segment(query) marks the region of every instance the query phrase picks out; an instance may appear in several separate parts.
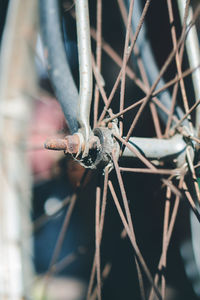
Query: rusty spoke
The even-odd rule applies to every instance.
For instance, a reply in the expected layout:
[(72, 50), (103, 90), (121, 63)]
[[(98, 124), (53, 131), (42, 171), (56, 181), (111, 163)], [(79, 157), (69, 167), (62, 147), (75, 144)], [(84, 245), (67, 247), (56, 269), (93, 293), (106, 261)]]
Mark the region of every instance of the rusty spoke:
[[(145, 87), (148, 88), (149, 88), (149, 84), (146, 72), (142, 61), (139, 55), (139, 50), (136, 43), (135, 44), (133, 50), (134, 53), (137, 60), (137, 64), (139, 68), (139, 71)], [(125, 26), (127, 26), (128, 21), (128, 17), (127, 10), (125, 6), (125, 4), (123, 0), (118, 0), (118, 3), (123, 21)], [(151, 0), (147, 0), (145, 4), (141, 18), (137, 28), (136, 29), (136, 33), (139, 29), (140, 28), (138, 27), (143, 25), (139, 25), (144, 23), (144, 18), (149, 7), (150, 3)], [(134, 35), (131, 27), (130, 36), (130, 42), (134, 39)]]
[[(100, 228), (99, 241), (99, 245), (101, 242), (102, 237), (104, 222), (105, 214), (107, 198), (108, 180), (108, 168), (106, 168), (105, 171), (104, 182), (103, 195), (101, 211), (100, 218)], [(96, 262), (96, 257), (97, 253), (95, 249), (95, 253), (92, 266), (91, 272), (90, 279), (88, 287), (87, 295), (87, 299), (90, 299), (91, 291), (92, 293), (92, 288), (94, 281), (95, 274)]]
[[(113, 114), (113, 116), (105, 120), (107, 122), (109, 122), (116, 118), (117, 118), (123, 114), (124, 114), (129, 111), (146, 101), (146, 97), (145, 97), (140, 100), (139, 100), (126, 108), (118, 113), (117, 114)], [(153, 97), (152, 100), (162, 111), (166, 113), (166, 115), (170, 116), (170, 111), (157, 99), (159, 98)], [(178, 123), (179, 120), (178, 119), (175, 115), (172, 115), (172, 118), (175, 123)]]
[[(124, 107), (124, 103), (125, 87), (126, 71), (125, 73), (126, 66), (128, 59), (128, 50), (130, 33), (131, 27), (131, 23), (133, 10), (134, 0), (131, 0), (130, 3), (129, 9), (128, 20), (126, 30), (125, 43), (124, 48), (123, 61), (121, 71), (122, 72), (121, 81), (120, 100), (120, 112)], [(123, 123), (124, 122), (120, 121), (120, 127), (121, 135), (123, 135)]]
[(183, 190), (186, 196), (186, 198), (188, 201), (188, 203), (190, 207), (194, 213), (199, 223), (200, 223), (200, 214), (191, 195), (187, 186), (186, 182), (184, 180), (183, 185)]
[(160, 121), (159, 120), (158, 115), (155, 104), (152, 101), (150, 104), (150, 108), (153, 121), (156, 133), (156, 135), (158, 138), (162, 138), (162, 134), (160, 125)]
[(173, 128), (173, 130), (178, 128), (182, 123), (192, 112), (193, 110), (194, 112), (194, 110), (200, 103), (200, 99), (196, 102), (195, 103), (188, 111), (178, 122)]
[(51, 276), (53, 275), (54, 271), (54, 266), (55, 266), (60, 253), (61, 248), (66, 234), (71, 217), (73, 211), (77, 198), (77, 194), (74, 194), (71, 199), (71, 201), (65, 217), (60, 233), (57, 240), (53, 254), (50, 262), (49, 269), (45, 275), (44, 278), (45, 282), (43, 290), (43, 295), (45, 295), (49, 282)]
[(156, 169), (140, 168), (132, 168), (120, 167), (120, 171), (127, 172), (140, 173), (153, 174), (158, 175), (156, 174), (168, 175), (172, 174), (173, 175), (179, 175), (181, 171), (178, 169)]
[(146, 165), (149, 169), (157, 171), (155, 170), (157, 170), (155, 166), (147, 159), (138, 151), (140, 150), (138, 150), (127, 142), (117, 134), (114, 134), (115, 137), (119, 140), (131, 151)]
[(178, 127), (177, 130), (179, 132), (185, 137), (189, 139), (190, 140), (192, 140), (198, 143), (199, 145), (200, 143), (200, 139), (199, 139), (194, 136), (193, 136), (187, 132), (186, 131), (184, 127)]
[(56, 243), (55, 248), (52, 255), (48, 270), (44, 276), (44, 282), (45, 282), (43, 290), (43, 296), (44, 294), (45, 296), (48, 285), (50, 279), (54, 271), (54, 269), (53, 267), (56, 263), (59, 256), (64, 239), (66, 237), (66, 233), (68, 229), (71, 217), (77, 200), (77, 198), (81, 190), (82, 186), (84, 186), (85, 182), (87, 181), (87, 177), (91, 175), (90, 174), (88, 171), (85, 171), (80, 181), (80, 186), (76, 189), (75, 193), (71, 196), (70, 203), (63, 223)]
[[(180, 202), (180, 196), (176, 196), (174, 204), (172, 213), (169, 224), (167, 235), (167, 237), (165, 241), (165, 249), (168, 250), (166, 249), (170, 246), (169, 245), (173, 231), (176, 219), (179, 206)], [(160, 272), (162, 268), (164, 256), (162, 252), (159, 262), (158, 267), (158, 271), (155, 276), (154, 279), (154, 284), (157, 286), (159, 278), (159, 276), (158, 272)], [(149, 300), (153, 300), (154, 298), (154, 291), (152, 287), (149, 296)], [(183, 186), (183, 182), (184, 178), (182, 176), (181, 179), (180, 178), (179, 183), (178, 187), (180, 190)]]
[(182, 76), (180, 77), (177, 75), (171, 80), (166, 83), (160, 88), (154, 91), (152, 95), (155, 96), (167, 89), (173, 85), (179, 82), (181, 79), (186, 77), (190, 75), (194, 72), (199, 68), (200, 68), (200, 65), (197, 66), (197, 67), (190, 69), (192, 68), (187, 69), (186, 71), (182, 72)]
[(132, 233), (124, 215), (120, 205), (116, 194), (111, 181), (109, 179), (108, 184), (108, 185), (114, 201), (124, 227), (132, 245), (134, 250), (134, 252), (138, 260), (138, 261), (143, 269), (150, 283), (154, 289), (155, 292), (159, 299), (163, 299), (162, 298), (159, 291), (157, 287), (154, 283), (152, 277), (148, 268), (142, 256), (136, 243), (135, 237)]
[(96, 242), (95, 241), (96, 247), (96, 262), (97, 280), (97, 292), (98, 300), (101, 300), (101, 271), (100, 248), (100, 206), (101, 188), (98, 186), (97, 185), (96, 192), (96, 216), (95, 220), (96, 224), (95, 228)]
[(170, 64), (180, 47), (182, 46), (190, 29), (193, 25), (198, 15), (199, 11), (197, 11), (193, 18), (192, 22), (188, 25), (187, 30), (186, 29), (186, 28), (182, 30), (182, 33), (180, 38), (177, 43), (176, 48), (175, 46), (169, 55), (160, 71), (160, 72), (157, 78), (151, 87), (150, 91), (148, 92), (145, 100), (140, 107), (135, 117), (134, 118), (127, 135), (126, 140), (127, 141), (128, 141), (132, 133), (132, 132), (136, 125), (146, 105), (151, 98), (154, 91), (160, 80)]
[(97, 83), (96, 87), (98, 88), (99, 91), (100, 89), (101, 95), (105, 105), (107, 105), (108, 100), (104, 89), (103, 86), (102, 81), (101, 83), (101, 79), (97, 70), (98, 70), (98, 68), (95, 63), (95, 61), (93, 55), (92, 56), (92, 63), (93, 71), (95, 78), (95, 79)]
[[(102, 41), (102, 48), (109, 57), (115, 62), (117, 66), (121, 69), (123, 61), (116, 51), (107, 43), (103, 40)], [(134, 71), (127, 65), (126, 68), (126, 73), (129, 78), (134, 81), (136, 85), (142, 89), (144, 89), (144, 85), (141, 80), (137, 77)], [(91, 35), (94, 40), (97, 40), (96, 36), (97, 34), (94, 28), (91, 28)]]
[(43, 214), (35, 220), (33, 224), (33, 229), (35, 233), (37, 231), (49, 221), (62, 211), (70, 202), (71, 200), (71, 196), (70, 198), (69, 196), (65, 198), (62, 202), (62, 203), (61, 207), (52, 214), (50, 216), (45, 214), (45, 213)]
[[(128, 61), (135, 45), (135, 43), (137, 39), (138, 35), (140, 31), (146, 14), (147, 13), (150, 2), (151, 1), (146, 1), (146, 3), (141, 16), (137, 29), (132, 40), (131, 44), (129, 48), (128, 54), (125, 56), (125, 60), (124, 64), (127, 64)], [(119, 73), (117, 78), (110, 95), (108, 101), (108, 102), (103, 111), (100, 117), (100, 121), (103, 119), (110, 104), (113, 98), (115, 92), (123, 74), (123, 69), (122, 67)], [(146, 91), (146, 88), (145, 89)]]
[[(135, 43), (135, 47), (133, 49), (137, 62), (142, 79), (144, 84), (143, 91), (148, 90), (150, 88), (146, 72), (142, 61), (139, 55), (139, 51), (136, 44)], [(152, 118), (154, 123), (155, 128), (157, 137), (160, 138), (162, 137), (161, 128), (160, 129), (160, 124), (156, 108), (154, 104), (152, 103), (150, 103), (150, 109), (152, 114)], [(126, 27), (128, 23), (129, 25), (129, 16), (127, 16), (127, 13), (124, 1), (120, 0), (118, 0), (118, 4), (120, 8), (121, 14), (125, 25)], [(145, 7), (144, 9), (145, 13), (146, 13), (150, 4), (150, 1), (146, 1)], [(131, 38), (130, 40), (134, 38), (134, 36), (132, 30), (131, 30), (130, 34)], [(121, 117), (122, 115), (123, 107), (120, 107)], [(144, 20), (144, 16), (142, 19), (141, 17), (141, 24), (143, 24)], [(123, 87), (123, 93), (124, 91), (124, 85)], [(138, 30), (137, 28), (136, 31)], [(121, 95), (122, 97), (122, 92)]]
[(170, 206), (171, 190), (169, 187), (167, 187), (165, 205), (164, 216), (163, 233), (163, 237), (162, 252), (163, 260), (162, 265), (162, 269), (163, 271), (161, 277), (161, 284), (162, 298), (165, 299), (165, 293), (166, 281), (164, 272), (166, 267), (167, 255), (167, 235), (169, 219)]
[(191, 151), (193, 151), (192, 147), (190, 146), (189, 145), (186, 149), (186, 154), (188, 162), (189, 167), (192, 177), (192, 182), (193, 182), (196, 194), (196, 197), (199, 204), (200, 206), (200, 194), (199, 187), (195, 171), (191, 155)]
[[(177, 50), (175, 57), (176, 64), (178, 73), (178, 75), (180, 78), (180, 85), (183, 102), (185, 110), (185, 111), (187, 114), (189, 109), (187, 95), (186, 93), (185, 86), (182, 76), (181, 59), (178, 51)], [(171, 27), (171, 33), (173, 45), (173, 48), (176, 49), (177, 47), (177, 40), (175, 27), (174, 22), (174, 18), (173, 13), (172, 4), (171, 0), (167, 0), (167, 3), (169, 15), (169, 20)], [(186, 19), (188, 14), (190, 0), (188, 1), (189, 0), (186, 1), (185, 18), (185, 23), (186, 23)], [(187, 117), (189, 121), (189, 125), (191, 130), (193, 130), (193, 128), (191, 122), (191, 118), (189, 114), (188, 113)], [(186, 25), (187, 24), (183, 24), (183, 29), (185, 32), (186, 28)]]
[[(102, 279), (102, 286), (105, 280), (109, 275), (111, 270), (111, 264), (109, 263), (107, 263), (104, 268), (101, 275)], [(94, 290), (89, 300), (95, 300), (96, 298), (98, 289), (97, 286), (94, 288)]]
[(177, 82), (174, 86), (172, 96), (172, 100), (171, 105), (170, 116), (169, 114), (168, 119), (165, 131), (165, 137), (167, 137), (168, 139), (169, 135), (169, 132), (172, 121), (172, 119), (174, 111), (176, 101), (178, 90), (178, 86)]

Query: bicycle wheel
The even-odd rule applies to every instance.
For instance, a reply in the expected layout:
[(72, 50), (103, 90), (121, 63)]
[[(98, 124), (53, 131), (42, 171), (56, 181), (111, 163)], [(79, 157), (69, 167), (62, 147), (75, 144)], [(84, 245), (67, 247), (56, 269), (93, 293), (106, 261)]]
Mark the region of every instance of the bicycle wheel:
[[(59, 145), (48, 143), (47, 148), (64, 149), (75, 154), (82, 164), (100, 170), (104, 169), (104, 187), (97, 183), (96, 196), (96, 247), (87, 297), (101, 299), (101, 287), (109, 267), (105, 262), (104, 245), (100, 247), (102, 236), (107, 195), (108, 191), (112, 197), (124, 227), (123, 236), (127, 235), (133, 248), (133, 260), (135, 260), (135, 271), (132, 273), (126, 270), (127, 274), (134, 278), (135, 272), (138, 274), (141, 295), (136, 294), (136, 298), (141, 297), (145, 299), (148, 295), (151, 300), (156, 295), (159, 299), (169, 297), (165, 290), (166, 285), (165, 278), (167, 253), (180, 201), (183, 196), (199, 219), (199, 215), (194, 199), (199, 199), (199, 190), (196, 180), (195, 168), (198, 140), (197, 130), (199, 113), (197, 109), (199, 103), (189, 99), (194, 99), (194, 93), (198, 94), (197, 90), (191, 92), (191, 81), (188, 77), (199, 68), (198, 64), (189, 69), (187, 60), (191, 60), (189, 53), (186, 57), (185, 45), (199, 13), (197, 9), (189, 24), (188, 20), (189, 1), (187, 1), (183, 15), (183, 26), (180, 25), (177, 6), (169, 1), (165, 2), (163, 8), (146, 0), (143, 9), (140, 13), (141, 2), (134, 1), (118, 1), (119, 9), (126, 26), (124, 44), (116, 42), (114, 34), (117, 25), (111, 17), (111, 12), (117, 9), (113, 3), (111, 9), (109, 4), (103, 3), (104, 10), (102, 15), (102, 4), (99, 0), (96, 7), (97, 13), (97, 21), (91, 20), (98, 29), (90, 28), (91, 36), (97, 43), (93, 45), (96, 52), (96, 62), (93, 54), (92, 62), (95, 81), (93, 117), (91, 116), (91, 128), (93, 124), (93, 140), (89, 140), (89, 155), (81, 156), (77, 149), (79, 143), (74, 139), (75, 146), (71, 150), (69, 138)], [(135, 232), (140, 231), (136, 211), (132, 220), (130, 209), (132, 205), (137, 207), (136, 200), (132, 203), (132, 188), (127, 187), (134, 181), (138, 181), (150, 189), (148, 181), (153, 184), (152, 175), (146, 179), (135, 174), (141, 173), (154, 174), (161, 183), (167, 194), (163, 195), (162, 188), (158, 189), (161, 203), (156, 203), (165, 210), (161, 221), (163, 225), (163, 237), (156, 242), (162, 247), (160, 260), (158, 254), (151, 258), (152, 242), (148, 240), (149, 244), (146, 251), (141, 246), (143, 238), (137, 237), (137, 243)], [(159, 46), (153, 41), (157, 36), (156, 26), (160, 28), (164, 38), (160, 42)], [(151, 269), (156, 273), (154, 280), (145, 262), (141, 252), (150, 260)], [(146, 16), (149, 9), (152, 16), (157, 16), (152, 32), (149, 28), (152, 20)], [(132, 56), (134, 51), (135, 69), (134, 72), (128, 64), (128, 59)], [(121, 292), (128, 299), (130, 290), (122, 288), (122, 281), (126, 287), (121, 277), (119, 281), (121, 285)], [(116, 70), (116, 63), (120, 68), (116, 81), (113, 80), (113, 74)], [(123, 297), (118, 288), (113, 297), (119, 299)], [(149, 27), (146, 33), (143, 24), (145, 17)], [(134, 188), (138, 191), (134, 194), (142, 194), (147, 197), (143, 190)], [(118, 27), (117, 37), (119, 40), (119, 31), (123, 35), (123, 27)], [(121, 56), (114, 50), (117, 45), (122, 52)], [(109, 61), (107, 55), (114, 61), (113, 68)], [(97, 279), (97, 287), (93, 287), (95, 275)], [(151, 265), (159, 261), (157, 269)], [(133, 158), (137, 158), (135, 163), (138, 168), (134, 167)], [(80, 53), (83, 48), (79, 50), (79, 63), (81, 59)], [(133, 157), (127, 161), (124, 156)], [(151, 49), (155, 49), (155, 58)], [(138, 101), (128, 99), (136, 97)], [(144, 120), (148, 125), (145, 129)], [(133, 226), (133, 219), (135, 223), (136, 230)], [(192, 115), (196, 111), (196, 118)], [(109, 44), (104, 40), (110, 40)], [(142, 251), (139, 250), (140, 243)]]

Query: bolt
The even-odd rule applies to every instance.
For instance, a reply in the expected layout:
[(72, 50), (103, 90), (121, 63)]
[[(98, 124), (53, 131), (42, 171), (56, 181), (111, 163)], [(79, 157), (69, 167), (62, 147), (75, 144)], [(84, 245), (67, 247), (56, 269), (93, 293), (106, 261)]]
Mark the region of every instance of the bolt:
[(66, 135), (67, 147), (68, 145), (67, 149), (67, 152), (70, 153), (78, 153), (80, 144), (79, 136), (75, 134), (76, 135), (70, 136), (71, 135), (67, 136)]
[(78, 135), (74, 134), (76, 135), (70, 136), (70, 135), (65, 137), (64, 139), (56, 138), (51, 138), (47, 139), (44, 145), (45, 148), (49, 150), (62, 150), (66, 152), (67, 153), (75, 154), (78, 153), (79, 149), (80, 141)]
[(52, 138), (48, 138), (45, 143), (44, 146), (46, 149), (51, 150), (66, 150), (67, 148), (67, 143), (66, 139)]

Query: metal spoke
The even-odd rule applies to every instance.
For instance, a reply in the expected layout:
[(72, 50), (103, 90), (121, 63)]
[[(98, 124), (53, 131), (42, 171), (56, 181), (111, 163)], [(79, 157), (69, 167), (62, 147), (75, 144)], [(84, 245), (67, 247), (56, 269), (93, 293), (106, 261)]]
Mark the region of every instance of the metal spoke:
[[(122, 62), (123, 62), (121, 58), (113, 48), (107, 43), (102, 39), (102, 48), (107, 54), (120, 68), (120, 70), (122, 66)], [(136, 75), (132, 69), (128, 66), (126, 66), (126, 70), (127, 74), (131, 80), (133, 80), (138, 87), (143, 90), (146, 90), (146, 88), (144, 84)], [(106, 112), (111, 102), (117, 87), (120, 81), (121, 72), (118, 76), (112, 91), (109, 98), (109, 104), (105, 110)], [(92, 38), (97, 41), (97, 33), (95, 29), (91, 27), (90, 31), (91, 35)], [(73, 18), (75, 18), (75, 14), (71, 10), (71, 14)], [(101, 117), (99, 121), (100, 121), (104, 118), (105, 114), (103, 117)], [(129, 55), (130, 56), (131, 52)]]
[(155, 291), (155, 292), (159, 299), (163, 299), (162, 298), (159, 291), (157, 287), (154, 283), (152, 277), (148, 268), (140, 252), (135, 240), (135, 236), (133, 235), (132, 234), (129, 226), (124, 215), (118, 200), (117, 196), (115, 192), (111, 181), (109, 179), (108, 184), (109, 188), (111, 193), (117, 209), (123, 224), (127, 234), (128, 235), (134, 250), (134, 252), (138, 260), (138, 261), (143, 269), (150, 283), (153, 287)]
[(137, 262), (137, 258), (135, 256), (135, 261), (137, 272), (138, 278), (140, 289), (141, 299), (144, 300), (146, 299), (145, 292), (144, 283), (142, 275), (142, 273), (138, 260)]
[(45, 296), (49, 281), (49, 280), (52, 275), (54, 271), (54, 270), (53, 266), (55, 265), (60, 253), (61, 248), (65, 237), (66, 237), (66, 232), (68, 228), (69, 222), (74, 208), (77, 198), (77, 194), (74, 194), (71, 199), (71, 201), (65, 217), (60, 233), (56, 243), (54, 251), (50, 262), (49, 269), (45, 275), (45, 282), (43, 290), (43, 296), (44, 294)]
[[(102, 279), (103, 279), (102, 283), (102, 285), (104, 281), (108, 276), (111, 270), (111, 264), (109, 263), (107, 263), (104, 268), (101, 275)], [(89, 300), (95, 300), (97, 295), (97, 287), (95, 287), (93, 292)]]
[[(132, 237), (135, 241), (135, 243), (136, 243), (132, 220), (128, 204), (128, 202), (124, 186), (119, 166), (115, 157), (115, 153), (113, 151), (113, 160), (117, 176), (121, 192), (124, 205), (129, 227), (132, 235)], [(144, 297), (144, 294), (143, 281), (139, 263), (137, 256), (135, 259), (137, 272), (138, 273), (138, 277), (140, 288), (141, 293)]]
[[(123, 61), (116, 51), (107, 43), (103, 40), (102, 41), (102, 48), (109, 57), (110, 57), (112, 61), (116, 63), (119, 68), (121, 69)], [(142, 81), (138, 78), (133, 70), (127, 65), (126, 68), (126, 73), (129, 78), (134, 81), (137, 86), (142, 89), (144, 89), (144, 85)], [(97, 35), (95, 29), (91, 27), (91, 35), (94, 40), (97, 40), (96, 35)]]
[(71, 197), (69, 196), (65, 198), (62, 202), (61, 208), (60, 206), (58, 210), (57, 210), (51, 215), (50, 216), (44, 213), (45, 214), (43, 214), (35, 220), (33, 224), (33, 229), (35, 233), (37, 231), (49, 221), (53, 218), (59, 213), (70, 203), (71, 199)]
[[(167, 178), (169, 179), (164, 179), (160, 180), (163, 182), (162, 188), (163, 186), (167, 186), (170, 190), (175, 196), (180, 196), (178, 197), (182, 198), (182, 195), (178, 188), (171, 182), (171, 178)], [(172, 177), (171, 175), (170, 177)]]
[[(106, 122), (107, 123), (127, 112), (136, 107), (144, 102), (145, 102), (146, 98), (147, 97), (145, 97), (140, 100), (139, 100), (123, 110), (116, 114), (115, 114), (111, 117), (105, 120)], [(152, 100), (159, 108), (169, 116), (170, 115), (170, 111), (157, 99), (159, 98), (153, 97)], [(178, 123), (178, 118), (174, 115), (172, 115), (172, 118), (174, 122)]]
[(98, 186), (97, 185), (96, 192), (96, 219), (95, 217), (96, 223), (95, 229), (96, 241), (96, 262), (97, 280), (97, 290), (98, 300), (101, 300), (101, 271), (100, 248), (100, 206), (101, 188)]
[(82, 186), (84, 186), (84, 183), (87, 182), (87, 177), (91, 174), (87, 171), (85, 171), (80, 181), (80, 185), (76, 190), (76, 191), (71, 197), (69, 206), (63, 223), (62, 226), (60, 233), (57, 240), (49, 266), (49, 268), (45, 275), (44, 276), (44, 282), (45, 282), (43, 290), (43, 295), (45, 295), (47, 287), (48, 287), (49, 280), (52, 275), (54, 271), (53, 267), (56, 263), (60, 253), (61, 248), (63, 244), (64, 239), (66, 236), (66, 234), (69, 224), (77, 199), (77, 195), (78, 196), (81, 190)]
[(182, 33), (180, 38), (178, 42), (177, 41), (177, 46), (173, 49), (169, 55), (160, 71), (159, 75), (155, 81), (147, 95), (145, 100), (140, 107), (135, 117), (134, 118), (127, 135), (126, 140), (127, 142), (130, 137), (134, 128), (140, 117), (146, 105), (151, 98), (154, 91), (160, 80), (167, 69), (172, 60), (176, 54), (180, 47), (184, 42), (186, 38), (188, 32), (193, 25), (197, 17), (199, 12), (196, 12), (196, 13), (193, 18), (193, 20), (187, 28), (187, 30), (182, 30)]
[[(102, 236), (104, 223), (105, 214), (107, 198), (108, 180), (108, 168), (105, 168), (104, 184), (103, 193), (102, 205), (101, 209), (100, 222), (100, 230), (99, 243), (101, 243)], [(88, 287), (87, 295), (87, 299), (90, 299), (91, 291), (92, 293), (92, 288), (94, 281), (95, 274), (96, 262), (96, 251), (95, 249), (95, 253), (92, 266), (90, 279)]]
[(178, 175), (180, 174), (180, 170), (178, 169), (158, 169), (154, 170), (154, 169), (136, 168), (130, 168), (120, 167), (120, 171), (126, 172), (141, 173), (152, 174), (159, 175), (157, 174), (168, 175), (172, 174), (174, 175)]
[(117, 134), (114, 134), (115, 137), (119, 140), (131, 151), (146, 165), (149, 169), (156, 170), (156, 167), (148, 160), (134, 147), (127, 142)]
[[(76, 251), (71, 253), (67, 255), (59, 261), (54, 265), (52, 267), (54, 276), (57, 273), (59, 273), (67, 267), (72, 263), (78, 259), (78, 257), (84, 253), (82, 249), (82, 252), (81, 249), (77, 249)], [(80, 246), (79, 248), (81, 248)]]
[(164, 216), (163, 233), (163, 241), (162, 248), (163, 258), (162, 269), (163, 271), (161, 277), (161, 284), (162, 298), (165, 299), (165, 288), (166, 284), (165, 275), (166, 262), (167, 258), (167, 235), (169, 219), (170, 205), (171, 191), (169, 187), (167, 187), (165, 205)]
[[(176, 64), (179, 77), (180, 77), (180, 85), (183, 102), (186, 113), (187, 113), (189, 109), (187, 96), (186, 93), (184, 82), (182, 76), (181, 61), (180, 56), (178, 51), (177, 50), (175, 57)], [(175, 32), (174, 19), (172, 5), (171, 0), (167, 0), (168, 9), (169, 15), (169, 20), (171, 27), (171, 33), (173, 45), (173, 48), (176, 49), (177, 45), (176, 30)], [(185, 15), (185, 20), (186, 20), (188, 13), (189, 6), (190, 0), (189, 1), (187, 0), (186, 4)], [(187, 117), (190, 122), (189, 123), (190, 128), (193, 132), (193, 127), (191, 123), (191, 118), (189, 114), (188, 115)], [(184, 24), (183, 27), (184, 31), (186, 28), (186, 24)]]
[(124, 206), (129, 227), (132, 234), (132, 237), (135, 241), (135, 236), (133, 226), (132, 220), (129, 208), (128, 201), (122, 178), (119, 167), (117, 160), (115, 156), (115, 152), (113, 152), (112, 155), (113, 161), (115, 168), (115, 169), (117, 176), (120, 189), (123, 201)]
[(183, 185), (183, 190), (186, 196), (187, 201), (188, 199), (188, 205), (189, 203), (190, 207), (193, 211), (199, 223), (200, 223), (200, 215), (199, 211), (198, 211), (194, 201), (188, 189), (186, 182), (184, 180)]
[(190, 150), (193, 151), (192, 147), (190, 146), (189, 145), (186, 149), (186, 154), (188, 162), (189, 167), (191, 172), (192, 178), (192, 179), (194, 186), (196, 194), (197, 200), (200, 206), (200, 193), (197, 179), (196, 174), (195, 172), (193, 163)]
[(112, 120), (117, 118), (123, 114), (124, 114), (129, 111), (141, 104), (145, 101), (145, 98), (142, 99), (134, 103), (128, 107), (116, 114), (115, 114), (111, 117), (106, 120), (107, 123), (111, 121), (112, 121)]
[(150, 104), (150, 108), (151, 112), (154, 125), (157, 137), (160, 138), (162, 138), (162, 134), (161, 130), (160, 123), (158, 116), (158, 115), (155, 104), (152, 101)]
[[(150, 86), (149, 87), (149, 82), (147, 76), (143, 63), (139, 55), (139, 51), (136, 44), (133, 50), (136, 58), (139, 69), (143, 82), (145, 86), (145, 89), (149, 90)], [(156, 109), (154, 104), (152, 103), (150, 103), (150, 108), (152, 115), (153, 120), (156, 132), (158, 138), (161, 138), (162, 134), (161, 131), (158, 117)], [(127, 15), (127, 11), (123, 0), (118, 0), (118, 4), (120, 8), (120, 10), (124, 23), (124, 24), (126, 27), (129, 20), (129, 19)], [(150, 4), (150, 1), (146, 1), (145, 8), (145, 10), (147, 10)], [(131, 36), (130, 40), (133, 39), (134, 36), (132, 31), (131, 29), (130, 36)], [(120, 112), (122, 112), (122, 108), (120, 108)], [(144, 22), (144, 21), (145, 20), (141, 21)]]
[(176, 102), (177, 95), (178, 91), (178, 84), (177, 82), (174, 86), (172, 95), (172, 99), (171, 106), (170, 115), (168, 117), (167, 126), (166, 124), (165, 135), (164, 133), (165, 137), (167, 137), (168, 139), (169, 135), (169, 131), (172, 121), (172, 119), (173, 115)]
[[(138, 26), (133, 38), (127, 54), (125, 57), (126, 61), (125, 63), (127, 64), (128, 60), (129, 59), (135, 45), (135, 43), (137, 39), (139, 33), (141, 29), (142, 25), (143, 24), (146, 13), (147, 13), (150, 2), (151, 1), (147, 1), (143, 10)], [(118, 76), (113, 88), (109, 97), (107, 105), (104, 109), (101, 116), (100, 115), (100, 120), (102, 120), (103, 119), (108, 108), (111, 102), (115, 92), (123, 74), (123, 70), (121, 67), (121, 69)]]
[(92, 56), (92, 63), (93, 71), (97, 85), (96, 83), (96, 87), (97, 86), (101, 93), (101, 95), (105, 105), (107, 105), (108, 101), (105, 91), (103, 87), (103, 85), (101, 81), (101, 79), (98, 72), (97, 73), (98, 68), (95, 63), (95, 61), (93, 55)]
[(200, 139), (196, 138), (196, 137), (189, 134), (183, 129), (185, 128), (180, 127), (176, 129), (178, 130), (177, 131), (181, 133), (181, 134), (187, 138), (196, 142), (199, 144), (200, 144)]
[[(171, 218), (169, 224), (167, 235), (166, 246), (166, 250), (168, 247), (170, 242), (174, 227), (180, 202), (180, 196), (176, 196), (175, 202), (174, 204), (172, 213)], [(163, 260), (163, 251), (162, 253), (159, 261), (158, 268), (158, 272), (160, 272), (162, 268)], [(153, 300), (154, 298), (154, 292), (152, 287), (149, 296), (149, 300)], [(154, 283), (157, 287), (159, 277), (158, 273), (156, 273), (154, 280)], [(184, 179), (182, 176), (179, 182), (178, 188), (181, 189), (183, 185), (183, 181)]]
[(182, 120), (179, 120), (177, 124), (173, 127), (173, 130), (177, 129), (182, 123), (192, 112), (193, 110), (194, 112), (194, 110), (200, 103), (200, 98), (188, 111), (181, 119)]
[(66, 237), (66, 231), (67, 231), (70, 219), (75, 205), (77, 197), (77, 194), (74, 194), (71, 199), (69, 207), (67, 211), (66, 216), (64, 220), (64, 222), (58, 238), (54, 252), (54, 253), (51, 260), (49, 269), (51, 270), (52, 265), (54, 265), (55, 264), (60, 253), (61, 248), (64, 240), (64, 237)]
[(168, 81), (165, 85), (158, 89), (154, 91), (152, 95), (155, 96), (167, 89), (171, 86), (175, 84), (181, 80), (181, 79), (186, 77), (190, 75), (198, 69), (200, 68), (200, 65), (199, 65), (196, 67), (191, 69), (191, 68), (188, 69), (180, 74), (183, 76), (179, 77), (177, 74), (172, 80)]
[[(129, 9), (128, 20), (126, 29), (126, 33), (124, 49), (123, 60), (121, 71), (122, 71), (121, 81), (120, 100), (120, 112), (124, 107), (124, 103), (125, 87), (126, 71), (125, 73), (126, 66), (128, 59), (128, 49), (129, 41), (131, 26), (132, 14), (133, 10), (134, 0), (131, 0), (130, 3)], [(120, 130), (122, 136), (123, 134), (123, 123), (124, 122), (120, 121)], [(123, 116), (122, 117), (123, 119)]]
[[(149, 86), (149, 84), (146, 72), (141, 58), (140, 59), (139, 50), (136, 43), (133, 49), (133, 51), (137, 61), (137, 63), (141, 77), (145, 86), (148, 88)], [(125, 4), (123, 0), (118, 0), (118, 3), (123, 21), (126, 28), (128, 21), (128, 17), (127, 10)], [(147, 0), (145, 4), (144, 9), (143, 11), (147, 11), (151, 1)], [(132, 28), (131, 27), (130, 36), (130, 43), (134, 38), (134, 36)], [(136, 27), (136, 31), (138, 30)], [(142, 23), (144, 22), (143, 20)], [(146, 15), (146, 12), (145, 13)]]

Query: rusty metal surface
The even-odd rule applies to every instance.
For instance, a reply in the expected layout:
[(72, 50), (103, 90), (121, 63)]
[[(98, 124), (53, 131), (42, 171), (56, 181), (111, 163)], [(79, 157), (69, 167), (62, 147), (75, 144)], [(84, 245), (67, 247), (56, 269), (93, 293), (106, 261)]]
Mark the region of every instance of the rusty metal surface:
[(66, 136), (64, 139), (56, 138), (50, 138), (46, 141), (44, 145), (46, 149), (51, 150), (62, 150), (66, 152), (66, 153), (77, 154), (79, 150), (80, 143), (79, 136), (77, 135), (68, 135), (70, 136)]

